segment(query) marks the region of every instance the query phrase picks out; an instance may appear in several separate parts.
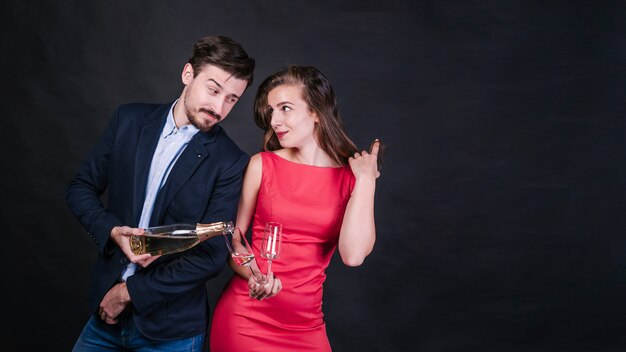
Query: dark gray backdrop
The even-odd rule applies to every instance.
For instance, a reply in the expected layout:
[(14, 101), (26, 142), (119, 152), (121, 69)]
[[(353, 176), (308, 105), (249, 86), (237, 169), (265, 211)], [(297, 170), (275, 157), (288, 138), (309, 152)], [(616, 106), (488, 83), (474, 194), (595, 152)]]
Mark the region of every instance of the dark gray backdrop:
[[(252, 100), (260, 79), (290, 63), (316, 65), (333, 81), (347, 128), (359, 146), (366, 147), (375, 136), (387, 143), (388, 151), (376, 194), (377, 245), (362, 267), (346, 269), (335, 256), (328, 273), (324, 302), (329, 337), (335, 351), (622, 351), (626, 345), (626, 243), (624, 236), (625, 189), (624, 114), (626, 7), (620, 1), (316, 1), (100, 1), (4, 1), (0, 6), (2, 55), (2, 212), (3, 234), (2, 279), (3, 344), (20, 346), (19, 350), (69, 351), (87, 318), (88, 279), (96, 248), (66, 208), (63, 194), (66, 183), (99, 136), (117, 104), (128, 102), (167, 102), (177, 97), (181, 90), (180, 73), (194, 41), (207, 34), (226, 34), (241, 42), (258, 63), (257, 79), (223, 125), (249, 154), (257, 152), (261, 136), (251, 119)], [(230, 274), (226, 272), (208, 286), (213, 302)]]

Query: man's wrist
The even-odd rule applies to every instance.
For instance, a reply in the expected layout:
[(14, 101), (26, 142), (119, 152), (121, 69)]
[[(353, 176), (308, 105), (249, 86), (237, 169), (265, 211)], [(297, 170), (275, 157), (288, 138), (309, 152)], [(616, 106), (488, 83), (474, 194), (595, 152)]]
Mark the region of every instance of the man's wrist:
[(117, 285), (120, 285), (120, 292), (119, 290), (120, 295), (120, 299), (122, 302), (127, 303), (131, 301), (131, 298), (127, 287), (126, 282), (122, 282)]

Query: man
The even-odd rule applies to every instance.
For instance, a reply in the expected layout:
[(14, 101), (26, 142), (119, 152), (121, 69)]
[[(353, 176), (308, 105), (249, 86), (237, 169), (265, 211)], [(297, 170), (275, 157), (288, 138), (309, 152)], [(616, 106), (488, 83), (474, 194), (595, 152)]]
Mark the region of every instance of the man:
[[(183, 252), (154, 257), (148, 254), (134, 255), (130, 250), (129, 235), (144, 233), (142, 228), (175, 223), (208, 223), (235, 219), (243, 172), (250, 158), (228, 136), (218, 123), (225, 118), (252, 81), (255, 62), (238, 43), (225, 36), (207, 36), (194, 44), (192, 55), (184, 66), (181, 77), (184, 87), (179, 98), (170, 104), (125, 104), (117, 109), (103, 135), (70, 182), (66, 190), (66, 202), (98, 247), (98, 256), (91, 279), (90, 309), (93, 313), (74, 346), (74, 351), (134, 350), (150, 346), (150, 351), (199, 351), (203, 348), (208, 319), (208, 311), (205, 282), (219, 274), (227, 261), (227, 249), (220, 235)], [(107, 190), (107, 204), (103, 205), (99, 198)]]

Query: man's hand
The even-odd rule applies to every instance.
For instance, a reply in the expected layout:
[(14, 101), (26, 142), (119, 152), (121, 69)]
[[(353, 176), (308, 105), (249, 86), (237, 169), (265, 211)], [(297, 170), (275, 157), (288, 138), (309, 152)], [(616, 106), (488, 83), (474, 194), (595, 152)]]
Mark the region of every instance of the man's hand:
[(126, 226), (117, 226), (112, 229), (111, 233), (111, 237), (117, 244), (132, 263), (135, 263), (143, 267), (146, 267), (161, 256), (152, 256), (149, 254), (145, 254), (137, 255), (132, 252), (130, 245), (130, 236), (135, 235), (143, 235), (144, 230), (140, 228), (133, 228)]
[(110, 289), (104, 297), (100, 304), (99, 314), (100, 318), (108, 324), (115, 324), (118, 322), (117, 318), (122, 311), (127, 307), (131, 300), (125, 282), (117, 284)]

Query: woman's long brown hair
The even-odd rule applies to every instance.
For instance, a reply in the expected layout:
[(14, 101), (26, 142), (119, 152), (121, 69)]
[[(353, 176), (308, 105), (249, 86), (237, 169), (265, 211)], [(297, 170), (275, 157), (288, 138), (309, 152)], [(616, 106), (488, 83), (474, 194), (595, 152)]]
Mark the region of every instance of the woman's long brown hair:
[(270, 91), (279, 86), (290, 85), (301, 87), (302, 96), (311, 111), (318, 115), (319, 121), (315, 128), (316, 139), (322, 150), (328, 154), (334, 161), (343, 166), (347, 166), (349, 157), (353, 156), (357, 150), (356, 146), (348, 136), (343, 125), (339, 112), (335, 95), (332, 86), (325, 76), (317, 68), (310, 66), (299, 66), (291, 65), (285, 69), (275, 73), (266, 78), (259, 86), (254, 105), (254, 111), (255, 123), (264, 131), (263, 150), (268, 151), (276, 150), (281, 148), (279, 141), (271, 126), (271, 110), (268, 105), (267, 99)]

